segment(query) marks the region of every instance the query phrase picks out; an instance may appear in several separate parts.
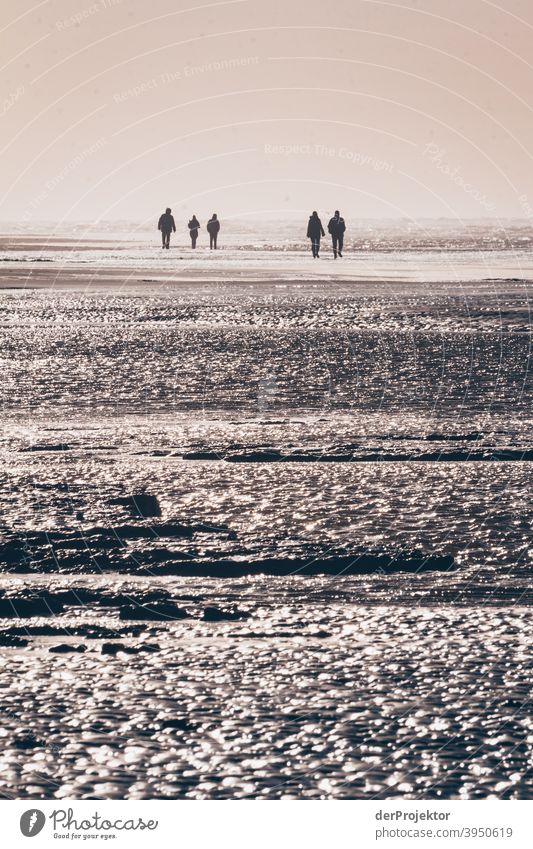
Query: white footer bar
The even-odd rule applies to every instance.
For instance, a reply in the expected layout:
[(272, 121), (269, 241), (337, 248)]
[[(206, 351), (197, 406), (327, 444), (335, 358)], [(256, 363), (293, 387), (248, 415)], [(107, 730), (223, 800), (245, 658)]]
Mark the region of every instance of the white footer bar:
[(528, 801), (489, 801), (420, 802), (386, 801), (283, 801), (276, 803), (265, 801), (36, 801), (4, 801), (0, 807), (2, 826), (1, 844), (6, 847), (88, 846), (135, 847), (222, 849), (336, 849), (365, 849), (372, 846), (382, 849), (406, 847), (412, 849), (466, 847), (504, 847), (519, 849), (533, 846), (531, 834), (532, 803)]

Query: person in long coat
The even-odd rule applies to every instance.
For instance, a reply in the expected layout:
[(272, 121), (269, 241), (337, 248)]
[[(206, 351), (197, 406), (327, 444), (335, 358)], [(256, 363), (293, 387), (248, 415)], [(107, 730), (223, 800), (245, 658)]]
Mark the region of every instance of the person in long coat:
[(326, 236), (320, 219), (316, 210), (313, 212), (309, 219), (307, 230), (307, 236), (311, 241), (312, 252), (314, 258), (319, 258), (320, 243), (321, 237)]
[(191, 244), (193, 249), (197, 248), (196, 247), (196, 242), (198, 237), (198, 233), (200, 226), (200, 224), (195, 215), (194, 215), (188, 223), (188, 226), (191, 239)]

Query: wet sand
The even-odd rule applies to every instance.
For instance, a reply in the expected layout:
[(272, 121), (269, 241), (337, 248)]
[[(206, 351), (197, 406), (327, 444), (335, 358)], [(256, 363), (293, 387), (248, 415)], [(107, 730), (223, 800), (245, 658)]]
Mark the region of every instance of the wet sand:
[[(4, 798), (126, 798), (130, 799), (319, 798), (530, 798), (528, 647), (531, 641), (531, 617), (528, 610), (380, 607), (341, 603), (313, 604), (302, 598), (289, 600), (282, 610), (247, 602), (254, 612), (247, 622), (177, 622), (145, 629), (137, 639), (121, 636), (106, 641), (73, 637), (35, 639), (31, 650), (2, 650), (2, 745), (0, 791)], [(54, 654), (49, 644), (86, 648), (86, 653)]]
[(531, 798), (530, 670), (531, 418), (529, 284), (521, 280), (434, 283), (360, 280), (345, 270), (335, 279), (320, 280), (290, 260), (286, 267), (260, 271), (253, 263), (224, 271), (122, 267), (52, 268), (51, 264), (3, 263), (1, 285), (3, 362), (0, 500), (0, 679), (3, 749), (0, 767), (0, 793), (5, 798)]

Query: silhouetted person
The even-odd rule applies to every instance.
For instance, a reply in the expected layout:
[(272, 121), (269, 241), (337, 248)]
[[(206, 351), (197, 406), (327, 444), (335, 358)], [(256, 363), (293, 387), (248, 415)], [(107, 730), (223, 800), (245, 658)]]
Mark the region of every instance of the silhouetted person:
[(201, 225), (194, 214), (192, 218), (188, 223), (189, 230), (191, 239), (192, 247), (194, 250), (196, 247), (196, 243), (198, 236), (198, 231)]
[(162, 239), (162, 249), (169, 249), (169, 245), (171, 232), (176, 232), (175, 220), (171, 214), (171, 208), (166, 208), (166, 211), (160, 217), (158, 224), (158, 230), (161, 231)]
[(331, 235), (333, 248), (334, 258), (337, 259), (337, 252), (340, 257), (342, 256), (344, 233), (346, 228), (344, 220), (340, 215), (340, 211), (336, 210), (334, 216), (330, 220), (328, 226), (328, 231)]
[(207, 229), (210, 237), (210, 249), (217, 249), (217, 236), (220, 229), (220, 223), (217, 217), (217, 214), (213, 213), (212, 218), (208, 221), (207, 225)]
[(315, 259), (319, 257), (320, 242), (321, 236), (326, 236), (320, 219), (316, 210), (313, 212), (309, 219), (307, 231), (307, 236), (311, 241), (312, 252)]

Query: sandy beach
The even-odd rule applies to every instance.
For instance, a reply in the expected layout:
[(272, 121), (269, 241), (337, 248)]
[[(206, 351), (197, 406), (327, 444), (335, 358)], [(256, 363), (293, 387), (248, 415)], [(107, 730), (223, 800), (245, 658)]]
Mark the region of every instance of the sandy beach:
[(3, 350), (0, 622), (3, 755), (0, 772), (1, 797), (33, 799), (255, 798), (430, 799), (530, 798), (531, 721), (528, 715), (527, 646), (531, 639), (530, 548), (530, 467), (533, 451), (531, 410), (529, 278), (520, 274), (526, 258), (495, 257), (490, 272), (467, 251), (452, 275), (438, 262), (422, 280), (417, 269), (426, 262), (415, 249), (368, 278), (364, 258), (320, 265), (297, 251), (281, 257), (255, 250), (180, 258), (179, 247), (163, 259), (123, 249), (103, 262), (109, 247), (98, 246), (99, 264), (67, 248), (36, 239), (7, 246), (0, 274)]

